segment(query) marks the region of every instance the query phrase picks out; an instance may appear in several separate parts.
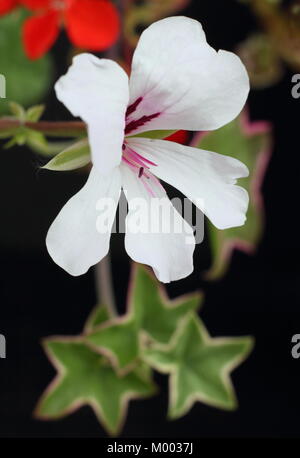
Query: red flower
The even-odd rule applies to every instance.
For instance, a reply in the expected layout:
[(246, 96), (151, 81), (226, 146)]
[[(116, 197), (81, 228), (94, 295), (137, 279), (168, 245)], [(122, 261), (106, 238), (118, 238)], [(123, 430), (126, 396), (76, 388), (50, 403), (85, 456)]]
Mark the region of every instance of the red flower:
[(14, 9), (17, 5), (18, 4), (18, 0), (0, 0), (0, 15), (2, 15), (7, 13)]
[(187, 144), (189, 139), (189, 135), (187, 131), (183, 130), (180, 130), (176, 132), (165, 138), (165, 140), (172, 141), (183, 145)]
[(61, 25), (64, 25), (70, 40), (77, 47), (95, 51), (101, 51), (110, 47), (116, 41), (119, 31), (119, 17), (115, 6), (108, 0), (0, 0), (0, 14), (7, 12), (19, 4), (25, 6), (35, 14), (25, 21), (23, 31), (23, 40), (27, 56), (31, 59), (35, 59), (40, 57), (48, 51), (57, 39)]

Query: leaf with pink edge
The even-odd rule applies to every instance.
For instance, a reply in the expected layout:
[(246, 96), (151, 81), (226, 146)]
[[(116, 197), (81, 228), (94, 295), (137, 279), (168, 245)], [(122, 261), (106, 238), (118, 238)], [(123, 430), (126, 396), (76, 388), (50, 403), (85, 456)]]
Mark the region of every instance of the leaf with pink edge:
[(132, 399), (149, 397), (155, 393), (155, 386), (149, 377), (145, 377), (146, 373), (139, 370), (133, 371), (122, 377), (116, 374), (108, 360), (85, 345), (81, 338), (60, 337), (48, 339), (44, 343), (45, 350), (56, 369), (58, 373), (57, 377), (42, 396), (35, 413), (38, 419), (53, 420), (66, 416), (84, 405), (90, 405), (99, 421), (112, 436), (118, 434), (125, 419), (129, 401)]
[(241, 179), (239, 184), (248, 191), (250, 199), (249, 208), (247, 214), (247, 220), (244, 226), (229, 229), (221, 231), (209, 223), (208, 232), (211, 244), (213, 261), (211, 267), (206, 275), (209, 280), (218, 279), (225, 274), (229, 266), (231, 257), (235, 248), (250, 254), (255, 252), (263, 233), (264, 227), (264, 211), (261, 187), (270, 157), (271, 147), (271, 136), (269, 123), (263, 122), (250, 122), (245, 111), (239, 117), (227, 125), (216, 131), (197, 135), (193, 141), (192, 145), (203, 149), (234, 157), (246, 164), (249, 170), (249, 177)]
[(184, 415), (191, 409), (195, 402), (199, 401), (212, 406), (227, 410), (231, 410), (237, 408), (237, 402), (234, 389), (230, 377), (230, 373), (247, 358), (253, 346), (253, 339), (249, 337), (219, 338), (211, 338), (202, 322), (195, 314), (191, 313), (180, 326), (168, 345), (163, 345), (155, 343), (150, 347), (144, 349), (143, 356), (144, 361), (159, 372), (169, 374), (169, 419), (175, 419)]

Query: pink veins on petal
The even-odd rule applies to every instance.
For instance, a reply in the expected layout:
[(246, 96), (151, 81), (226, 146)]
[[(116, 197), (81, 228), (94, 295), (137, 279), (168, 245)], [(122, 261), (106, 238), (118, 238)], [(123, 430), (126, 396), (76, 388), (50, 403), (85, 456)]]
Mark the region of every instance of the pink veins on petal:
[(141, 97), (139, 97), (134, 103), (129, 106), (128, 107), (126, 113), (126, 118), (127, 118), (134, 112), (135, 112), (140, 103), (142, 102), (143, 98)]
[(130, 133), (134, 131), (138, 128), (143, 126), (152, 120), (160, 116), (161, 112), (156, 112), (150, 115), (145, 115), (135, 120), (129, 120), (128, 118), (135, 112), (142, 101), (144, 97), (139, 97), (135, 102), (128, 106), (126, 113), (126, 120), (125, 135), (129, 135)]

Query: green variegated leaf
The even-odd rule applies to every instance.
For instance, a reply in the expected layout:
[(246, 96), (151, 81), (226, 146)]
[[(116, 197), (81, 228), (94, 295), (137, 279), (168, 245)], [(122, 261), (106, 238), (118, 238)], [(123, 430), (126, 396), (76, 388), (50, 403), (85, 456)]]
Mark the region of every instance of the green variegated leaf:
[(39, 101), (43, 98), (50, 87), (52, 80), (53, 68), (52, 61), (49, 55), (34, 61), (28, 59), (24, 52), (22, 42), (22, 24), (27, 14), (22, 8), (18, 8), (11, 13), (0, 18), (0, 74), (2, 74), (6, 82), (6, 98), (0, 98), (0, 114), (9, 113), (9, 101), (12, 100), (23, 106), (27, 107)]
[[(155, 393), (157, 389), (152, 380), (152, 370), (141, 361), (134, 370), (124, 376), (117, 375), (110, 362), (105, 356), (94, 352), (84, 342), (83, 336), (76, 337), (57, 337), (44, 340), (44, 347), (49, 359), (57, 370), (58, 374), (54, 381), (45, 392), (39, 402), (35, 412), (36, 417), (45, 420), (54, 420), (66, 416), (84, 405), (90, 405), (103, 427), (112, 435), (118, 434), (125, 420), (129, 401), (133, 399), (149, 397)], [(90, 332), (96, 327), (106, 322), (111, 318), (107, 307), (102, 305), (94, 308), (87, 320), (84, 327), (84, 333)]]
[(99, 305), (94, 308), (88, 318), (85, 324), (84, 331), (86, 333), (92, 332), (95, 328), (111, 319), (110, 313), (108, 309), (105, 305)]
[(88, 139), (83, 139), (73, 144), (58, 154), (46, 164), (43, 168), (48, 170), (57, 171), (68, 171), (77, 169), (85, 166), (90, 163), (90, 149)]
[(185, 415), (192, 407), (196, 400), (222, 409), (233, 409), (237, 407), (236, 396), (230, 378), (230, 372), (245, 360), (254, 345), (251, 337), (231, 338), (211, 338), (208, 334), (202, 321), (192, 312), (180, 326), (168, 345), (153, 343), (151, 347), (145, 348), (143, 358), (151, 367), (162, 373), (170, 374), (169, 383), (169, 418), (175, 419)]
[(136, 363), (140, 353), (140, 342), (143, 337), (147, 336), (159, 342), (166, 343), (170, 340), (178, 325), (191, 310), (195, 310), (200, 307), (202, 300), (202, 295), (198, 293), (177, 298), (175, 301), (170, 301), (167, 297), (165, 292), (161, 287), (159, 283), (149, 271), (140, 266), (136, 266), (134, 272), (128, 306), (128, 311), (126, 315), (120, 318), (115, 318), (104, 324), (92, 332), (86, 337), (86, 341), (90, 344), (95, 351), (103, 351), (110, 356), (115, 367), (122, 373), (127, 371)]
[(107, 359), (99, 354), (94, 352), (83, 343), (81, 338), (62, 338), (47, 339), (44, 344), (45, 350), (56, 369), (58, 374), (55, 380), (44, 393), (37, 407), (35, 414), (37, 418), (53, 420), (66, 416), (84, 405), (89, 405), (93, 410), (99, 421), (112, 436), (118, 434), (125, 418), (128, 406), (128, 402), (132, 399), (149, 397), (155, 393), (155, 386), (146, 373), (140, 369), (129, 373), (123, 377), (117, 375)]
[(223, 230), (218, 230), (210, 222), (208, 225), (208, 232), (211, 243), (213, 260), (211, 268), (207, 274), (207, 278), (212, 279), (218, 278), (225, 274), (229, 265), (232, 253), (234, 249), (242, 250), (248, 253), (254, 252), (262, 236), (264, 225), (264, 220), (263, 201), (261, 193), (261, 186), (270, 156), (271, 142), (270, 126), (264, 122), (259, 122), (249, 123), (246, 113), (242, 113), (238, 118), (222, 128), (216, 131), (201, 135), (195, 138), (193, 145), (202, 149), (207, 150), (234, 157), (247, 165), (250, 173), (248, 178), (239, 179), (239, 184), (248, 191), (250, 199), (249, 208), (247, 214), (247, 220), (244, 226)]

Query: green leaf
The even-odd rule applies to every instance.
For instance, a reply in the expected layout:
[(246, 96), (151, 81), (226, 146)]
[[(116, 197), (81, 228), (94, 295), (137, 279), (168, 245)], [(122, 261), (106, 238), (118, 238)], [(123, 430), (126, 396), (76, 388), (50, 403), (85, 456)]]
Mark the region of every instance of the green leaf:
[(152, 344), (152, 348), (145, 348), (143, 357), (144, 361), (160, 372), (170, 374), (169, 383), (169, 417), (175, 419), (185, 415), (197, 401), (224, 409), (233, 409), (237, 407), (237, 403), (233, 387), (230, 378), (230, 372), (245, 360), (253, 346), (253, 339), (249, 337), (233, 338), (211, 338), (201, 320), (194, 314), (190, 314), (173, 337), (169, 345)]
[(170, 136), (176, 132), (178, 132), (175, 130), (156, 130), (152, 131), (149, 131), (138, 134), (137, 135), (129, 136), (129, 138), (133, 138), (137, 137), (155, 139), (164, 139)]
[(53, 69), (52, 61), (49, 55), (34, 61), (29, 60), (26, 56), (23, 49), (21, 33), (22, 33), (22, 24), (27, 14), (24, 9), (18, 8), (17, 10), (0, 18), (0, 73), (6, 78), (6, 99), (0, 99), (0, 114), (9, 113), (9, 100), (12, 100), (23, 106), (27, 107), (43, 99), (50, 86), (52, 81)]
[[(26, 129), (21, 126), (17, 129), (16, 129), (12, 135), (12, 137), (8, 142), (4, 144), (3, 148), (6, 149), (8, 149), (16, 145), (21, 146), (25, 144), (27, 139), (27, 136)], [(6, 137), (1, 137), (4, 138)]]
[(88, 318), (85, 325), (84, 329), (84, 333), (89, 333), (99, 326), (100, 325), (106, 322), (111, 318), (110, 313), (107, 307), (103, 305), (98, 305), (93, 309)]
[(140, 266), (135, 266), (132, 280), (131, 291), (128, 303), (128, 311), (125, 316), (111, 320), (92, 332), (86, 337), (86, 341), (90, 344), (95, 351), (104, 352), (110, 357), (112, 362), (120, 373), (125, 373), (135, 365), (140, 354), (141, 340), (147, 336), (159, 342), (166, 343), (170, 340), (178, 325), (190, 311), (198, 309), (202, 300), (202, 295), (197, 293), (180, 297), (173, 301), (168, 300), (165, 290), (161, 288), (159, 283), (149, 271)]
[(250, 199), (249, 209), (247, 215), (247, 220), (244, 226), (229, 229), (221, 231), (217, 229), (209, 222), (208, 233), (211, 241), (213, 261), (210, 269), (207, 274), (207, 278), (212, 279), (216, 279), (225, 274), (228, 268), (233, 250), (237, 248), (248, 253), (254, 252), (261, 238), (264, 227), (264, 215), (262, 202), (261, 187), (267, 165), (270, 157), (271, 143), (270, 127), (267, 123), (263, 122), (250, 123), (246, 114), (245, 112), (239, 117), (219, 130), (202, 135), (193, 145), (202, 149), (213, 151), (236, 158), (246, 164), (250, 172), (249, 177), (240, 180), (240, 185), (248, 191)]
[(263, 89), (278, 83), (284, 75), (284, 66), (273, 39), (267, 34), (259, 32), (247, 37), (245, 41), (239, 44), (237, 52), (246, 67), (250, 79), (251, 87), (257, 89)]
[(26, 143), (31, 149), (33, 151), (43, 156), (47, 157), (51, 157), (60, 153), (64, 150), (72, 145), (73, 142), (67, 141), (61, 142), (63, 141), (50, 142), (46, 139), (45, 135), (40, 132), (28, 128), (24, 128), (25, 133), (26, 137)]
[(49, 358), (57, 370), (58, 375), (45, 392), (38, 405), (35, 414), (39, 419), (57, 419), (67, 415), (84, 405), (89, 405), (93, 410), (99, 421), (112, 436), (118, 434), (126, 416), (129, 400), (151, 396), (155, 393), (155, 387), (151, 380), (145, 377), (145, 372), (134, 371), (123, 377), (117, 375), (106, 358), (94, 352), (84, 344), (80, 338), (69, 338), (64, 337), (45, 340), (44, 346)]
[(39, 121), (45, 110), (45, 105), (37, 105), (30, 107), (26, 112), (26, 121), (31, 122), (35, 122)]
[(26, 117), (26, 113), (23, 107), (19, 104), (13, 101), (10, 101), (9, 103), (9, 107), (10, 111), (17, 119), (21, 121), (25, 121)]
[(43, 168), (48, 170), (57, 171), (68, 171), (77, 169), (85, 166), (90, 163), (90, 149), (88, 139), (85, 138), (73, 144), (57, 155), (46, 164)]

